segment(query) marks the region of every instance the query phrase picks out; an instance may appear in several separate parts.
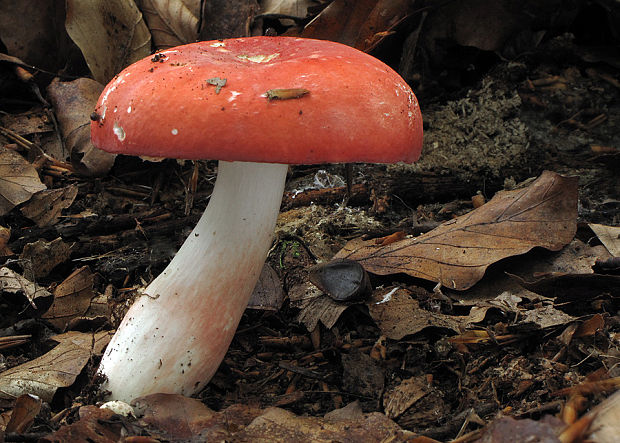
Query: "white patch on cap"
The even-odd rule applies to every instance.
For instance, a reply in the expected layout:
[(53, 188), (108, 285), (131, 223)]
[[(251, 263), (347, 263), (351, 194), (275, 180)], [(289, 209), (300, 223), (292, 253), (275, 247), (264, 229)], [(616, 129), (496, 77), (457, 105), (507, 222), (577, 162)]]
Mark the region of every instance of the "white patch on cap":
[(177, 130), (179, 129), (173, 128), (171, 131), (172, 135), (177, 135), (179, 131)]
[(131, 73), (130, 72), (126, 72), (126, 73), (119, 75), (106, 90), (101, 100), (101, 106), (102, 106), (104, 110), (102, 114), (102, 119), (105, 118), (106, 102), (110, 93), (114, 91), (118, 85), (125, 82), (124, 77), (128, 77)]
[(225, 42), (221, 41), (223, 42), (216, 42), (211, 44), (210, 46), (213, 47), (223, 47), (225, 46)]
[(280, 53), (275, 53), (271, 54), (265, 54), (249, 55), (241, 54), (236, 57), (243, 60), (247, 60), (251, 62), (258, 63), (267, 63), (275, 59), (280, 56)]
[(413, 113), (412, 111), (408, 111), (408, 116), (409, 118), (413, 117)]
[(119, 141), (123, 142), (126, 137), (126, 134), (124, 130), (118, 123), (119, 122), (115, 122), (113, 126), (113, 131), (119, 140)]
[(127, 113), (129, 114), (130, 112), (131, 114), (132, 108), (130, 105), (127, 109)]
[(231, 102), (235, 100), (237, 96), (241, 95), (243, 93), (236, 91), (230, 91), (231, 93), (231, 97), (227, 98), (228, 102)]

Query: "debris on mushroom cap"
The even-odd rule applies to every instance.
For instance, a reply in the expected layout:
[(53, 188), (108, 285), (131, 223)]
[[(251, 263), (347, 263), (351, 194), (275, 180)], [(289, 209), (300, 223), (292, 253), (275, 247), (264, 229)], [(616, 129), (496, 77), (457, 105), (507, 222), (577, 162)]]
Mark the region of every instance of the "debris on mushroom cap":
[(161, 157), (303, 164), (333, 162), (413, 162), (419, 157), (422, 143), (422, 120), (417, 100), (409, 87), (397, 73), (376, 58), (348, 46), (328, 41), (283, 37), (252, 37), (195, 43), (166, 50), (133, 64), (120, 73), (104, 90), (95, 109), (98, 118), (91, 122), (91, 135), (95, 145), (110, 152)]

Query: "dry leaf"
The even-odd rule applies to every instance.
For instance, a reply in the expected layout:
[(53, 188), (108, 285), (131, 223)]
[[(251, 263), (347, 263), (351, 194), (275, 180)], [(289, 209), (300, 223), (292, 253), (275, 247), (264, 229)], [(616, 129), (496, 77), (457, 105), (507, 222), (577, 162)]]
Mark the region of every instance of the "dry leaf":
[(384, 415), (378, 412), (366, 414), (360, 420), (348, 420), (332, 422), (321, 418), (297, 416), (290, 412), (277, 408), (269, 408), (261, 415), (255, 419), (244, 429), (235, 434), (235, 441), (270, 441), (293, 442), (307, 441), (318, 442), (346, 441), (355, 442), (408, 441), (415, 434), (403, 430), (395, 423)]
[(77, 377), (93, 355), (100, 354), (111, 338), (113, 333), (106, 331), (93, 334), (71, 331), (52, 338), (61, 344), (42, 356), (24, 364), (8, 369), (0, 374), (0, 399), (12, 399), (24, 394), (31, 394), (39, 396), (43, 401), (50, 402), (54, 394), (58, 388), (71, 386)]
[(577, 319), (557, 309), (551, 305), (547, 305), (522, 312), (517, 324), (510, 326), (515, 326), (522, 332), (525, 325), (535, 325), (536, 327), (541, 329), (554, 327), (568, 324)]
[(23, 136), (33, 134), (41, 134), (53, 132), (54, 128), (53, 124), (50, 120), (46, 111), (42, 106), (36, 106), (23, 113), (13, 114), (6, 114), (1, 116), (0, 120), (3, 126), (18, 134)]
[(261, 3), (261, 14), (277, 14), (300, 18), (303, 18), (307, 16), (309, 7), (318, 5), (320, 1), (314, 0), (263, 0)]
[(57, 135), (53, 120), (51, 109), (38, 105), (25, 112), (17, 114), (7, 114), (0, 116), (0, 121), (3, 126), (16, 134), (24, 137), (30, 140), (34, 140), (44, 153), (56, 159), (62, 159), (66, 158), (65, 152), (61, 142)]
[(612, 443), (616, 442), (620, 433), (620, 391), (618, 391), (592, 409), (587, 415), (593, 419), (587, 437), (587, 441), (603, 443)]
[(4, 147), (0, 147), (0, 216), (4, 215), (9, 212), (12, 208), (28, 200), (37, 192), (46, 189), (46, 186), (41, 183), (36, 169), (21, 156), (17, 153)]
[(368, 304), (370, 315), (381, 331), (381, 333), (391, 339), (399, 340), (407, 335), (415, 334), (427, 327), (433, 327), (446, 328), (458, 332), (468, 318), (461, 318), (428, 311), (421, 309), (417, 300), (411, 297), (411, 292), (406, 289), (394, 288), (376, 292)]
[(523, 287), (532, 292), (548, 297), (557, 298), (556, 304), (570, 301), (590, 299), (606, 292), (616, 297), (620, 295), (620, 275), (588, 274), (566, 274), (546, 276), (532, 281), (527, 281), (516, 275), (508, 274), (513, 278)]
[(138, 0), (137, 5), (142, 12), (151, 33), (154, 45), (157, 50), (194, 42), (198, 39), (198, 29), (200, 14), (200, 0)]
[(609, 226), (598, 224), (592, 224), (592, 223), (588, 225), (597, 236), (601, 243), (605, 246), (612, 256), (620, 257), (620, 227)]
[(7, 256), (13, 254), (12, 250), (8, 247), (8, 242), (10, 238), (11, 233), (11, 229), (1, 226), (0, 227), (0, 256)]
[(80, 49), (90, 69), (94, 79), (101, 84), (106, 84), (119, 72), (128, 65), (147, 56), (151, 53), (151, 36), (140, 12), (132, 0), (66, 0), (66, 20), (65, 24), (67, 32)]
[(425, 39), (442, 41), (443, 40), (453, 41), (459, 45), (476, 47), (482, 50), (491, 51), (499, 50), (508, 37), (529, 25), (530, 21), (525, 15), (521, 5), (504, 1), (490, 0), (458, 0), (448, 3), (443, 7), (435, 9), (433, 14), (430, 14), (425, 25), (427, 30)]
[[(455, 292), (449, 293), (453, 297), (457, 297), (460, 306), (483, 307), (489, 305), (500, 309), (506, 312), (517, 312), (515, 303), (519, 303), (521, 298), (531, 301), (541, 300), (542, 297), (524, 288), (506, 273), (508, 271), (513, 274), (529, 276), (544, 273), (564, 273), (579, 274), (592, 272), (592, 263), (599, 257), (607, 257), (608, 253), (602, 245), (594, 246), (587, 245), (577, 238), (575, 238), (559, 252), (550, 254), (547, 250), (538, 249), (521, 256), (508, 259), (495, 266), (492, 272), (487, 272), (482, 280), (476, 284), (473, 289), (463, 293)], [(470, 322), (474, 322), (474, 312), (469, 313)]]
[(184, 440), (194, 438), (206, 427), (216, 414), (199, 400), (183, 397), (178, 394), (154, 394), (135, 399), (130, 403), (141, 417), (141, 421), (153, 428), (165, 431), (168, 436)]
[(70, 207), (78, 193), (78, 189), (77, 185), (70, 185), (64, 188), (41, 191), (37, 193), (21, 208), (22, 214), (34, 222), (40, 227), (52, 225), (57, 222), (61, 214), (62, 210)]
[(48, 94), (53, 106), (61, 128), (63, 138), (69, 151), (72, 164), (80, 174), (90, 176), (101, 176), (106, 174), (114, 164), (115, 155), (95, 148), (90, 139), (90, 115), (95, 106), (100, 94), (103, 89), (102, 85), (88, 78), (82, 78), (69, 82), (62, 82), (56, 79), (47, 87)]
[(61, 426), (59, 430), (39, 440), (40, 443), (82, 442), (115, 443), (122, 441), (121, 435), (124, 428), (119, 424), (118, 416), (114, 411), (92, 405), (88, 405), (79, 408), (79, 420), (73, 423)]
[(411, 2), (407, 0), (365, 0), (353, 2), (349, 0), (336, 0), (331, 3), (313, 20), (304, 28), (300, 35), (302, 37), (312, 38), (335, 41), (354, 47), (363, 51), (371, 51), (391, 31), (394, 26), (407, 16)]
[(481, 279), (489, 265), (507, 257), (525, 253), (535, 247), (558, 250), (571, 241), (576, 231), (577, 201), (577, 177), (562, 177), (554, 172), (546, 171), (527, 188), (501, 192), (483, 206), (469, 213), (441, 225), (437, 228), (416, 238), (407, 239), (384, 246), (377, 245), (372, 241), (352, 240), (337, 254), (336, 258), (347, 258), (359, 261), (367, 271), (381, 275), (404, 273), (423, 279), (439, 282), (446, 287), (458, 290), (468, 289)]
[(42, 300), (51, 298), (51, 294), (45, 289), (30, 281), (6, 267), (2, 267), (0, 270), (0, 292), (5, 292), (15, 294), (22, 293), (27, 299), (29, 305), (36, 309), (43, 309), (45, 306), (38, 306), (45, 303), (38, 303)]
[(65, 65), (72, 43), (62, 27), (65, 15), (64, 0), (54, 0), (42, 2), (38, 0), (3, 0), (0, 4), (0, 38), (5, 46), (8, 54), (18, 57), (31, 66), (35, 65), (39, 68), (55, 72)]
[(328, 329), (332, 328), (340, 316), (349, 306), (349, 304), (339, 303), (326, 296), (317, 288), (309, 282), (306, 282), (289, 288), (288, 295), (292, 306), (300, 309), (297, 320), (305, 325), (308, 331), (313, 331), (320, 320)]
[(253, 16), (256, 14), (259, 9), (257, 0), (210, 0), (203, 3), (203, 8), (201, 26), (199, 37), (200, 40), (211, 40), (225, 38), (244, 37), (249, 35), (249, 25)]
[(64, 331), (68, 323), (74, 319), (82, 316), (87, 312), (94, 294), (93, 290), (94, 276), (88, 267), (85, 266), (75, 271), (55, 288), (54, 293), (54, 301), (42, 318), (45, 319), (55, 327)]
[(593, 336), (597, 331), (602, 331), (605, 325), (605, 320), (602, 314), (595, 314), (594, 316), (580, 324), (574, 334), (574, 337), (580, 337)]
[(166, 439), (189, 441), (236, 441), (231, 438), (234, 431), (246, 426), (263, 411), (254, 407), (243, 405), (233, 405), (222, 411), (218, 412), (213, 411), (198, 400), (175, 394), (167, 394), (159, 393), (137, 398), (132, 403), (137, 414), (141, 417), (140, 421), (153, 429), (159, 430)]
[(50, 242), (47, 242), (43, 240), (39, 240), (33, 243), (29, 243), (25, 245), (21, 254), (22, 266), (27, 273), (37, 278), (43, 277), (47, 276), (52, 269), (59, 264), (64, 262), (69, 259), (70, 253), (70, 246), (63, 242), (60, 237)]
[(357, 420), (363, 418), (363, 411), (360, 402), (356, 400), (352, 402), (341, 408), (333, 410), (325, 414), (324, 417), (327, 421), (333, 422), (349, 420)]
[(22, 434), (27, 432), (41, 409), (42, 404), (41, 399), (33, 395), (25, 394), (18, 397), (12, 410), (11, 417), (6, 426), (5, 432), (17, 433)]
[(352, 352), (342, 354), (341, 358), (343, 370), (343, 385), (344, 391), (370, 398), (378, 398), (384, 389), (386, 373), (385, 369), (381, 363), (375, 360), (367, 354), (354, 349)]
[(519, 420), (506, 416), (495, 420), (490, 424), (481, 437), (476, 441), (479, 443), (504, 443), (518, 441), (534, 441), (538, 443), (559, 443), (560, 441), (556, 436), (563, 427), (563, 423), (557, 417), (549, 417), (540, 421), (535, 421), (531, 419), (523, 419)]
[(430, 390), (429, 384), (425, 376), (419, 376), (403, 380), (399, 385), (386, 392), (383, 398), (383, 403), (386, 415), (393, 419), (399, 416), (415, 403), (427, 394)]
[(260, 310), (277, 311), (281, 308), (285, 295), (279, 278), (276, 272), (269, 264), (265, 263), (262, 270), (257, 283), (250, 298), (247, 308)]

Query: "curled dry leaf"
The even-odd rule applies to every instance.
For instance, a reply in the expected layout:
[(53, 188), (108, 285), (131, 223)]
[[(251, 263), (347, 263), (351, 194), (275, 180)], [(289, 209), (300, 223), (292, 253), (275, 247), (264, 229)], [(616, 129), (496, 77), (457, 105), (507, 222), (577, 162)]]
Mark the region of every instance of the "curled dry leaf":
[(64, 330), (70, 321), (83, 315), (87, 312), (94, 296), (93, 288), (94, 276), (88, 267), (85, 266), (78, 269), (57, 286), (54, 292), (54, 300), (51, 306), (42, 317), (60, 330)]
[(46, 88), (58, 119), (65, 144), (69, 151), (72, 164), (80, 174), (91, 176), (101, 176), (106, 174), (114, 164), (115, 155), (106, 152), (95, 148), (90, 139), (90, 121), (89, 117), (97, 102), (99, 95), (103, 89), (102, 85), (90, 79), (82, 78), (69, 82), (62, 82), (56, 79)]
[(527, 188), (498, 193), (491, 201), (469, 213), (441, 225), (437, 228), (416, 238), (408, 238), (385, 246), (377, 245), (372, 241), (352, 240), (335, 257), (358, 260), (367, 271), (381, 275), (404, 273), (423, 279), (439, 282), (446, 287), (458, 290), (468, 289), (481, 279), (489, 265), (507, 257), (525, 253), (537, 246), (556, 251), (571, 241), (576, 231), (577, 201), (577, 177), (562, 177), (554, 172), (546, 171)]
[(156, 431), (154, 433), (175, 441), (181, 440), (186, 441), (235, 441), (232, 436), (236, 430), (241, 429), (251, 423), (253, 419), (260, 415), (263, 411), (255, 407), (238, 404), (229, 407), (219, 412), (215, 412), (196, 399), (189, 398), (176, 394), (169, 394), (159, 393), (133, 399), (132, 404), (137, 414), (141, 417), (140, 421)]
[(364, 414), (360, 411), (347, 417), (325, 419), (312, 417), (302, 417), (278, 408), (270, 408), (263, 410), (247, 405), (235, 404), (219, 412), (214, 412), (199, 401), (174, 394), (153, 394), (135, 399), (132, 403), (141, 423), (148, 424), (153, 436), (161, 435), (165, 440), (202, 441), (375, 441), (407, 441), (413, 434), (402, 430), (398, 425), (381, 413)]
[(248, 36), (249, 30), (249, 24), (259, 9), (257, 0), (210, 0), (202, 2), (202, 19), (199, 40), (212, 40), (224, 38), (242, 37)]
[(601, 243), (605, 246), (612, 256), (620, 257), (620, 226), (609, 226), (598, 224), (590, 224), (588, 225), (597, 236)]
[(39, 440), (42, 443), (75, 442), (79, 442), (116, 443), (123, 440), (120, 433), (126, 428), (119, 423), (119, 416), (112, 410), (98, 407), (93, 405), (81, 406), (79, 412), (79, 420), (67, 425), (62, 426), (55, 432)]
[(0, 147), (0, 216), (4, 215), (16, 206), (28, 200), (37, 192), (47, 188), (40, 180), (36, 169), (21, 156), (17, 153), (4, 147)]
[(164, 431), (167, 436), (174, 439), (191, 439), (197, 437), (213, 418), (217, 414), (197, 399), (187, 398), (180, 395), (160, 393), (134, 399), (131, 403), (135, 410), (141, 417), (141, 421), (150, 427)]
[(63, 209), (70, 207), (77, 195), (78, 189), (77, 185), (70, 185), (64, 188), (40, 191), (33, 196), (21, 209), (23, 215), (36, 223), (38, 227), (50, 226), (57, 222)]
[(60, 237), (50, 242), (43, 240), (39, 240), (35, 242), (26, 244), (20, 256), (24, 270), (27, 276), (31, 275), (36, 278), (47, 276), (52, 269), (59, 264), (64, 262), (69, 259), (70, 253), (70, 246), (62, 241)]
[(6, 267), (2, 267), (0, 270), (0, 292), (4, 292), (14, 294), (23, 294), (26, 298), (30, 306), (35, 309), (44, 309), (41, 305), (47, 303), (39, 303), (43, 300), (51, 300), (51, 294), (46, 290)]
[(261, 272), (261, 274), (249, 300), (247, 308), (260, 310), (275, 311), (279, 311), (283, 303), (285, 295), (279, 278), (276, 272), (269, 264), (265, 263)]
[(305, 18), (308, 14), (308, 8), (310, 7), (319, 5), (319, 1), (315, 0), (263, 0), (261, 3), (261, 14), (276, 14), (299, 18)]
[(7, 256), (13, 254), (12, 250), (8, 247), (8, 242), (10, 238), (11, 233), (11, 229), (1, 226), (0, 227), (0, 256)]
[(20, 395), (16, 400), (9, 421), (6, 426), (5, 432), (18, 433), (22, 434), (27, 432), (33, 423), (35, 418), (41, 409), (42, 402), (41, 399), (36, 396), (28, 394)]
[(198, 29), (200, 14), (200, 0), (138, 0), (137, 4), (142, 12), (152, 36), (155, 49), (164, 49), (184, 44), (195, 42), (198, 38)]
[(66, 0), (66, 19), (65, 26), (69, 35), (81, 50), (95, 80), (102, 84), (106, 84), (119, 72), (128, 65), (149, 55), (151, 51), (151, 36), (140, 12), (133, 1), (117, 0)]
[(61, 387), (67, 387), (72, 384), (93, 355), (100, 354), (111, 338), (112, 333), (107, 331), (99, 332), (94, 334), (73, 331), (53, 337), (53, 340), (61, 343), (50, 351), (42, 356), (24, 364), (9, 369), (0, 374), (0, 399), (12, 399), (27, 393), (36, 395), (46, 402), (50, 402), (57, 389)]
[(442, 6), (433, 10), (427, 20), (426, 26), (428, 30), (425, 37), (426, 40), (453, 41), (462, 46), (470, 46), (489, 51), (500, 50), (507, 39), (512, 35), (528, 26), (531, 20), (522, 5), (518, 6), (510, 2), (490, 0), (482, 0), (462, 1), (458, 0)]
[(20, 58), (29, 65), (55, 72), (64, 66), (71, 49), (71, 41), (62, 28), (65, 15), (64, 1), (54, 0), (44, 2), (17, 0), (3, 0), (0, 4), (0, 38), (7, 54)]
[(354, 6), (345, 0), (336, 0), (331, 3), (313, 20), (304, 28), (300, 35), (303, 37), (330, 40), (340, 42), (364, 51), (371, 51), (391, 31), (396, 24), (406, 17), (412, 4), (409, 0), (363, 0), (355, 2)]

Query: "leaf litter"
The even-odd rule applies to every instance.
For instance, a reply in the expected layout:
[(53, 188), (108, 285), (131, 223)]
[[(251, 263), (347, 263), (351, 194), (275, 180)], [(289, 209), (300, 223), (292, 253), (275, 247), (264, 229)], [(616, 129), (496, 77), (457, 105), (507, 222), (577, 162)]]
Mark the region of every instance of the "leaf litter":
[(531, 185), (524, 189), (503, 192), (481, 207), (463, 216), (447, 222), (435, 229), (416, 238), (406, 239), (383, 246), (370, 241), (361, 242), (356, 240), (351, 241), (335, 257), (359, 261), (367, 271), (380, 275), (402, 273), (437, 282), (448, 288), (460, 290), (468, 289), (481, 279), (489, 265), (504, 258), (527, 252), (535, 247), (544, 247), (551, 250), (559, 250), (573, 238), (576, 231), (577, 201), (577, 178), (565, 177), (547, 171)]
[[(548, 48), (576, 52), (568, 42), (550, 35), (547, 48), (530, 26), (533, 16), (547, 17), (539, 8), (530, 15), (482, 0), (466, 11), (457, 3), (419, 12), (398, 1), (363, 2), (354, 9), (339, 0), (331, 2), (263, 2), (265, 16), (253, 22), (243, 15), (258, 5), (248, 5), (236, 17), (219, 2), (209, 2), (203, 15), (195, 2), (138, 2), (141, 17), (132, 6), (107, 2), (108, 22), (91, 6), (87, 13), (67, 16), (67, 25), (96, 78), (104, 83), (133, 57), (150, 53), (144, 26), (149, 26), (155, 48), (187, 42), (219, 28), (328, 38), (379, 52), (403, 44), (399, 70), (426, 104), (427, 158), (412, 168), (367, 166), (356, 177), (364, 203), (370, 194), (373, 208), (304, 204), (282, 214), (267, 276), (257, 292), (256, 309), (247, 312), (225, 361), (208, 388), (190, 406), (183, 397), (143, 400), (148, 412), (135, 419), (95, 407), (95, 389), (78, 398), (64, 390), (88, 386), (106, 336), (91, 333), (117, 320), (131, 295), (173, 254), (185, 222), (168, 208), (182, 196), (188, 168), (170, 163), (161, 166), (117, 161), (111, 182), (105, 175), (113, 163), (96, 159), (80, 164), (90, 151), (75, 150), (74, 166), (83, 173), (104, 177), (90, 182), (73, 176), (58, 142), (43, 162), (37, 157), (49, 140), (76, 137), (89, 113), (81, 110), (74, 121), (54, 127), (39, 104), (28, 113), (2, 121), (33, 145), (8, 140), (16, 165), (20, 162), (31, 178), (0, 194), (9, 197), (1, 231), (7, 289), (1, 293), (3, 342), (15, 344), (0, 356), (0, 378), (12, 395), (0, 406), (17, 417), (6, 431), (59, 428), (40, 441), (117, 440), (123, 435), (244, 441), (278, 437), (305, 440), (406, 440), (415, 433), (445, 441), (473, 429), (473, 438), (499, 439), (504, 436), (576, 439), (583, 434), (572, 386), (590, 386), (581, 392), (592, 405), (616, 386), (618, 352), (617, 294), (613, 263), (617, 250), (614, 185), (604, 188), (613, 168), (598, 168), (577, 149), (592, 145), (592, 152), (614, 152), (614, 138), (606, 133), (614, 124), (614, 107), (600, 97), (615, 97), (614, 75), (582, 68), (580, 76), (553, 65)], [(353, 238), (337, 256), (349, 254), (369, 271), (372, 294), (368, 299), (337, 303), (308, 282), (309, 267), (327, 263), (346, 241)], [(10, 53), (23, 59), (0, 58), (10, 71), (12, 86), (34, 89), (34, 83), (14, 73), (70, 48), (61, 38), (28, 53), (32, 35), (14, 28), (14, 40), (0, 34)], [(468, 91), (464, 76), (457, 79), (465, 98), (441, 102), (462, 71), (479, 76), (480, 59), (468, 59), (468, 50), (482, 54), (491, 49), (512, 60)], [(42, 393), (44, 401), (73, 423), (46, 421), (36, 407), (19, 419), (25, 397), (14, 401), (19, 389)], [(31, 15), (42, 33), (53, 33), (54, 14), (11, 8), (0, 13), (2, 23), (16, 23)], [(71, 255), (22, 255), (26, 245), (59, 238), (72, 246)], [(581, 177), (579, 214), (576, 179), (547, 172), (527, 187), (515, 189), (509, 184), (540, 172), (544, 167)], [(490, 195), (505, 180), (507, 191), (469, 213), (471, 195)], [(525, 47), (546, 54), (533, 72), (532, 59), (511, 57)], [(553, 422), (539, 417), (562, 406), (575, 412)], [(41, 338), (64, 330), (70, 335), (54, 335), (62, 343), (51, 350)], [(419, 235), (419, 227), (448, 219), (436, 230)], [(310, 197), (331, 205), (327, 188)], [(103, 29), (97, 36), (114, 35), (115, 40), (89, 39), (93, 28)], [(598, 165), (614, 165), (613, 154), (596, 157)], [(68, 87), (65, 98), (89, 101)], [(456, 57), (447, 43), (467, 46)], [(581, 47), (578, 59), (585, 63), (593, 56)], [(128, 50), (112, 58), (109, 44)], [(446, 162), (450, 146), (463, 153)], [(439, 196), (461, 199), (454, 204), (432, 199)], [(74, 401), (74, 406), (61, 410), (60, 398)], [(54, 109), (60, 118), (66, 105), (57, 102)], [(590, 228), (577, 227), (576, 218), (590, 222)], [(96, 272), (77, 267), (86, 259)], [(59, 55), (48, 67), (68, 59)], [(467, 169), (466, 180), (453, 171)], [(67, 3), (71, 14), (78, 2)], [(505, 28), (483, 24), (508, 23)], [(289, 411), (268, 406), (284, 404)], [(294, 168), (293, 177), (307, 172)], [(612, 58), (598, 55), (600, 64)], [(442, 75), (430, 74), (439, 65)], [(565, 24), (569, 14), (556, 19)]]

